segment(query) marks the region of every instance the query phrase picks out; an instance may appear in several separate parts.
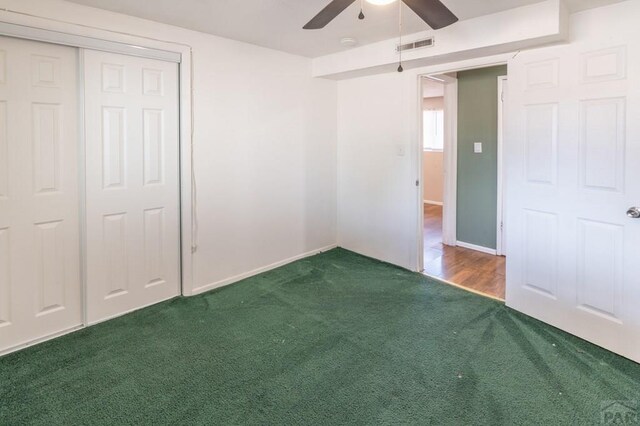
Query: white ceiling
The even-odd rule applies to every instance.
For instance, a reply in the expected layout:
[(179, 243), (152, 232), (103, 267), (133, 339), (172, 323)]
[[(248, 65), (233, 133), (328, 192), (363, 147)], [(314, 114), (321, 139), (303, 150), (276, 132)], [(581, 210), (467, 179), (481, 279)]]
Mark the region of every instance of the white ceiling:
[[(308, 31), (302, 30), (303, 25), (328, 4), (329, 0), (152, 0), (69, 0), (77, 3), (225, 37), (308, 57), (316, 57), (347, 49), (338, 43), (342, 37), (355, 37), (361, 45), (375, 42), (398, 36), (398, 3), (385, 6), (373, 6), (365, 2), (365, 21), (357, 20), (360, 1), (356, 2), (322, 30)], [(541, 0), (442, 0), (446, 5), (462, 20), (539, 2)], [(427, 25), (404, 5), (404, 32), (408, 34), (428, 29)], [(566, 0), (571, 10), (576, 11), (618, 2), (623, 0)]]

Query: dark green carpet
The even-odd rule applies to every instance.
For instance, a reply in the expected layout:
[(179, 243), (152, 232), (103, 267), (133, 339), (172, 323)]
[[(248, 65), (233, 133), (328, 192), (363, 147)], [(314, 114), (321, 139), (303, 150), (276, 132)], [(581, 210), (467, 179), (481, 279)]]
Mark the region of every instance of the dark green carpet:
[(349, 252), (338, 249), (284, 267), (212, 293), (188, 299), (179, 298), (0, 359), (0, 425), (27, 424), (343, 424), (543, 424), (599, 424), (602, 401), (640, 399), (640, 366), (511, 311), (501, 304)]

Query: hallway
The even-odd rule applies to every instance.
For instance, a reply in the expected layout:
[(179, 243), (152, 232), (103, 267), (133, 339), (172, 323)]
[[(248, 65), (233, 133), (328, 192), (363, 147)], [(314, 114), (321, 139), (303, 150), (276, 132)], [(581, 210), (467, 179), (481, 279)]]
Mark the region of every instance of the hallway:
[(424, 273), (447, 281), (476, 292), (500, 299), (505, 299), (505, 257), (492, 255), (460, 247), (446, 246), (442, 244), (442, 206), (430, 205), (424, 205)]

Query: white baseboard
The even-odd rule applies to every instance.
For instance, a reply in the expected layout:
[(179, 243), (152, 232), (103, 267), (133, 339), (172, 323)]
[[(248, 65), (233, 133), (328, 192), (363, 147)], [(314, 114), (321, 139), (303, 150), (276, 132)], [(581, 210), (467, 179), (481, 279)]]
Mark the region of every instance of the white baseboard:
[(193, 289), (189, 296), (192, 296), (203, 293), (238, 282), (245, 279), (277, 268), (293, 262), (299, 260), (316, 255), (322, 252), (328, 251), (337, 248), (337, 243), (332, 245), (314, 250), (295, 256), (285, 259), (257, 269), (231, 277)]
[(435, 205), (439, 206), (443, 206), (443, 202), (434, 201), (430, 200), (424, 200), (424, 204)]
[(497, 251), (494, 249), (487, 248), (485, 247), (472, 244), (459, 241), (457, 241), (456, 245), (460, 247), (469, 249), (489, 254), (493, 255), (497, 255)]
[(139, 306), (133, 308), (98, 320), (92, 322), (86, 321), (86, 326), (88, 327), (96, 325), (105, 322), (110, 321), (119, 317), (127, 315), (134, 312), (148, 308), (157, 304), (159, 304), (181, 296), (182, 295), (179, 289), (177, 293), (168, 297), (158, 300)]
[(86, 327), (83, 325), (78, 325), (70, 328), (41, 337), (30, 341), (24, 342), (6, 349), (0, 350), (0, 357), (10, 354), (44, 342), (50, 340), (84, 329)]

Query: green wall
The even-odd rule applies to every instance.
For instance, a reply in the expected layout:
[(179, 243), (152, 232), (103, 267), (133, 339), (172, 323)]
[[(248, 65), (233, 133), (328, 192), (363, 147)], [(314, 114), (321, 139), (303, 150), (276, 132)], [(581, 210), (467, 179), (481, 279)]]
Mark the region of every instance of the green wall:
[[(458, 73), (458, 172), (457, 205), (457, 240), (468, 243), (494, 249), (496, 248), (497, 187), (497, 116), (498, 112), (497, 89), (497, 77), (508, 73), (506, 65)], [(474, 142), (483, 142), (483, 153), (474, 155)]]

